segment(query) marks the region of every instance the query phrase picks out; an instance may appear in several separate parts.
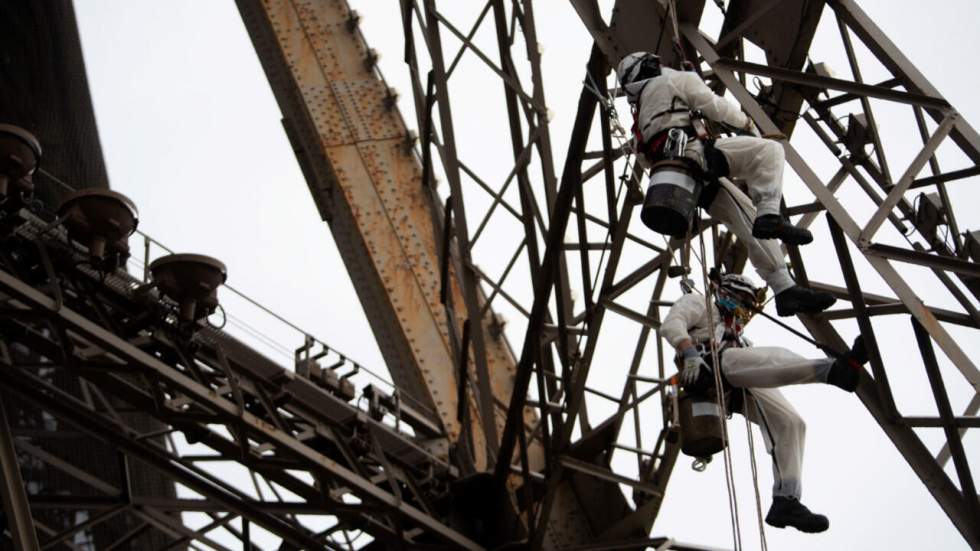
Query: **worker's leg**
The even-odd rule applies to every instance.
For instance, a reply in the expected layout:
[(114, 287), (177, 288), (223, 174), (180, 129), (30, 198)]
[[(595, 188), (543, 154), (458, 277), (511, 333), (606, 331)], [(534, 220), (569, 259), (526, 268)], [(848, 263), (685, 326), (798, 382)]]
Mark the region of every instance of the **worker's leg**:
[(828, 308), (836, 301), (831, 294), (796, 286), (786, 267), (781, 248), (776, 241), (769, 239), (759, 239), (753, 236), (752, 227), (756, 212), (749, 198), (727, 179), (723, 178), (719, 180), (719, 188), (708, 209), (710, 215), (721, 222), (742, 242), (746, 244), (750, 260), (762, 279), (772, 288), (776, 298), (777, 313), (782, 316), (794, 315), (798, 313), (816, 313)]
[(722, 369), (727, 379), (733, 386), (747, 388), (773, 388), (792, 384), (815, 383), (823, 383), (827, 381), (829, 371), (834, 361), (828, 358), (811, 359), (805, 358), (787, 349), (778, 347), (746, 347), (726, 349), (722, 357)]
[(799, 499), (801, 492), (801, 475), (805, 438), (805, 422), (778, 389), (764, 388), (751, 388), (747, 394), (743, 410), (748, 419), (760, 427), (768, 451), (772, 456), (774, 476), (773, 495)]
[(750, 261), (762, 279), (778, 294), (794, 285), (794, 281), (787, 270), (782, 251), (777, 242), (773, 240), (759, 240), (752, 236), (752, 224), (756, 216), (756, 210), (748, 196), (729, 182), (723, 182), (708, 210), (710, 215), (721, 222), (742, 242), (746, 244)]
[(737, 136), (718, 139), (714, 146), (724, 154), (729, 166), (729, 173), (731, 177), (745, 180), (752, 200), (761, 216), (780, 213), (780, 202), (782, 194), (782, 179), (785, 159), (782, 147), (778, 142), (747, 136)]
[(760, 427), (768, 451), (772, 457), (774, 475), (773, 500), (765, 520), (767, 524), (780, 528), (790, 526), (807, 533), (823, 532), (829, 528), (829, 522), (826, 516), (812, 512), (799, 501), (802, 490), (801, 480), (803, 455), (805, 446), (805, 423), (792, 406), (777, 389), (751, 388), (746, 393), (743, 411), (749, 420)]

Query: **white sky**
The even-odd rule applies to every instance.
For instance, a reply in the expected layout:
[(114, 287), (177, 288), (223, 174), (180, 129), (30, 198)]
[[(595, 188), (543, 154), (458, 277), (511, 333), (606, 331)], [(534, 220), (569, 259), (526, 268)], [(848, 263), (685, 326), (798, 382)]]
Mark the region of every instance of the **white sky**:
[[(76, 0), (84, 53), (112, 187), (132, 198), (140, 208), (142, 229), (176, 250), (214, 255), (229, 266), (229, 283), (372, 368), (383, 370), (383, 361), (327, 227), (319, 218), (279, 122), (281, 116), (233, 2), (179, 0), (171, 2)], [(814, 536), (769, 528), (768, 541), (772, 549), (966, 549), (965, 543), (857, 399), (827, 386), (787, 388), (786, 393), (809, 423), (803, 502), (832, 519), (830, 532)], [(980, 121), (979, 79), (975, 71), (977, 3), (967, 0), (928, 3), (911, 0), (879, 0), (860, 4), (968, 121)], [(535, 5), (548, 104), (555, 114), (551, 128), (556, 164), (560, 169), (591, 42), (573, 11), (565, 2), (538, 1)], [(688, 469), (689, 459), (681, 455), (653, 534), (731, 548), (720, 458), (702, 475)], [(497, 114), (504, 104), (497, 81), (485, 86), (464, 76), (480, 71), (470, 55), (450, 87), (462, 154), (481, 148), (466, 160), (491, 173), (508, 170), (514, 160)], [(877, 325), (900, 408), (908, 415), (934, 412), (919, 358), (911, 344), (907, 318), (894, 316)], [(364, 16), (362, 27), (371, 46), (382, 53), (381, 66), (389, 82), (402, 91), (401, 109), (412, 120), (397, 1), (350, 1)], [(607, 315), (608, 333), (615, 334), (589, 383), (619, 394), (637, 328)], [(279, 346), (248, 340), (277, 360), (288, 361), (281, 351), (299, 346), (301, 337), (224, 293), (222, 298), (240, 321), (230, 329), (246, 337), (243, 321), (275, 339)], [(741, 417), (735, 417), (733, 451), (746, 550), (758, 547), (745, 438)], [(818, 242), (804, 250), (811, 278), (842, 284), (822, 218), (816, 224)], [(913, 154), (917, 139), (882, 106), (879, 123), (890, 148)], [(759, 320), (748, 333), (759, 344), (779, 344), (811, 356), (817, 351)], [(944, 370), (955, 409), (962, 410), (969, 397), (968, 388), (946, 362)], [(950, 301), (913, 270), (902, 272), (919, 284), (928, 302), (952, 308)], [(810, 200), (809, 193), (788, 171), (785, 194), (790, 205)], [(825, 179), (830, 163), (817, 157), (822, 147), (802, 136), (798, 148), (814, 152), (814, 166)], [(974, 204), (980, 197), (966, 180), (953, 184), (959, 205)], [(769, 504), (769, 458), (759, 455), (764, 510)], [(975, 333), (956, 332), (969, 356), (979, 357)], [(887, 292), (874, 274), (863, 267), (862, 282), (871, 292)], [(829, 50), (834, 38), (823, 26), (812, 51)], [(940, 443), (938, 428), (922, 433), (934, 452)], [(848, 74), (842, 57), (827, 60), (841, 76)], [(509, 235), (488, 240), (488, 246), (510, 248)], [(898, 154), (891, 171), (898, 177), (908, 159)], [(837, 325), (846, 338), (857, 333), (854, 322)], [(620, 274), (648, 258), (637, 256), (625, 261)], [(463, 12), (482, 2), (446, 4)], [(974, 229), (980, 226), (971, 212), (961, 225)], [(962, 168), (962, 160), (950, 154), (948, 168)], [(978, 450), (976, 432), (967, 437), (968, 449)], [(494, 266), (500, 259), (475, 257), (478, 263)], [(510, 331), (512, 345), (520, 345), (520, 333)], [(468, 29), (470, 18), (452, 19)], [(643, 435), (648, 445), (657, 435)], [(873, 69), (864, 78), (874, 83)]]

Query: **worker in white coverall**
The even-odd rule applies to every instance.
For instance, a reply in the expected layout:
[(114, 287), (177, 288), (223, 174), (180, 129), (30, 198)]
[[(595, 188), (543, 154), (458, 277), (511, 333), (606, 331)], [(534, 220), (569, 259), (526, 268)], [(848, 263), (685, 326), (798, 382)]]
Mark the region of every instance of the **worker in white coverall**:
[(706, 118), (752, 134), (720, 138), (709, 144), (693, 138), (688, 141), (685, 156), (716, 176), (728, 176), (745, 180), (751, 199), (725, 178), (719, 178), (719, 188), (706, 188), (704, 194), (713, 193), (714, 197), (707, 208), (709, 214), (724, 224), (747, 247), (750, 260), (760, 276), (774, 290), (777, 313), (781, 316), (822, 312), (836, 301), (832, 295), (796, 285), (786, 267), (782, 251), (774, 237), (791, 244), (803, 245), (813, 240), (810, 231), (794, 226), (780, 214), (780, 208), (784, 154), (780, 143), (759, 137), (753, 121), (741, 111), (739, 106), (713, 93), (697, 73), (661, 68), (658, 56), (639, 51), (623, 58), (617, 70), (621, 84), (629, 101), (636, 110), (636, 135), (639, 154), (650, 164), (656, 161), (670, 129), (680, 128), (694, 138), (690, 113), (697, 110)]
[(689, 393), (710, 393), (714, 391), (714, 377), (711, 366), (710, 338), (719, 349), (723, 384), (726, 390), (734, 390), (730, 405), (760, 427), (768, 450), (772, 457), (774, 474), (773, 501), (766, 518), (768, 524), (778, 527), (792, 526), (804, 532), (823, 532), (830, 524), (825, 516), (812, 513), (800, 503), (802, 459), (806, 424), (777, 388), (784, 385), (808, 383), (828, 383), (853, 393), (856, 388), (867, 356), (860, 336), (851, 350), (836, 360), (828, 358), (808, 359), (781, 347), (754, 347), (742, 334), (742, 330), (764, 300), (765, 291), (756, 287), (749, 279), (737, 274), (725, 274), (716, 285), (710, 311), (703, 295), (693, 293), (684, 295), (673, 304), (660, 329), (661, 334), (677, 351), (678, 364), (682, 367), (681, 381)]

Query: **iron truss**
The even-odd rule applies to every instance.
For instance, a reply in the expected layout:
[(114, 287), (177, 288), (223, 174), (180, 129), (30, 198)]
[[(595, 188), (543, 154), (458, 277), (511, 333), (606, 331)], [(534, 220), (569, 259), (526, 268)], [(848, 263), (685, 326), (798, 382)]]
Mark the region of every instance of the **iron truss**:
[[(18, 474), (17, 454), (41, 462), (80, 481), (89, 491), (76, 496), (24, 492), (19, 483), (5, 486), (23, 521), (18, 543), (34, 539), (29, 510), (88, 511), (87, 520), (39, 532), (42, 548), (73, 547), (74, 536), (114, 517), (125, 514), (134, 517), (134, 532), (112, 545), (121, 547), (150, 525), (173, 537), (168, 549), (198, 543), (214, 549), (229, 549), (227, 541), (215, 540), (211, 531), (222, 527), (242, 540), (241, 548), (259, 549), (249, 541), (249, 525), (257, 525), (283, 539), (285, 549), (348, 549), (362, 531), (383, 545), (443, 548), (482, 548), (445, 523), (448, 487), (458, 470), (421, 446), (441, 431), (407, 405), (399, 406), (397, 428), (384, 421), (384, 409), (354, 407), (349, 399), (275, 364), (229, 336), (203, 325), (192, 336), (176, 328), (173, 308), (139, 280), (122, 272), (102, 273), (88, 267), (88, 255), (45, 222), (25, 212), (4, 217), (6, 231), (0, 273), (3, 342), (0, 386), (43, 411), (63, 430), (3, 430), (3, 466), (8, 477)], [(46, 450), (48, 444), (73, 431), (117, 447), (125, 464), (137, 461), (160, 471), (198, 497), (171, 499), (142, 495), (128, 486), (124, 469), (118, 479), (72, 466), (71, 458)], [(148, 413), (166, 425), (166, 430), (147, 433), (132, 425), (130, 413)], [(214, 520), (198, 531), (185, 528), (177, 513), (204, 512)], [(227, 474), (237, 469), (254, 483), (254, 492), (231, 483)], [(327, 519), (309, 528), (296, 517), (313, 516)], [(181, 433), (188, 444), (174, 445), (172, 434)], [(240, 529), (231, 523), (241, 518)]]
[[(815, 339), (843, 351), (847, 348), (837, 329), (853, 319), (870, 346), (872, 361), (857, 395), (971, 546), (980, 547), (977, 493), (960, 434), (978, 424), (980, 374), (948, 327), (979, 328), (976, 235), (965, 231), (970, 208), (951, 201), (946, 185), (980, 174), (980, 137), (853, 1), (728, 2), (720, 35), (712, 37), (699, 30), (705, 2), (679, 2), (675, 15), (667, 11), (673, 2), (618, 1), (608, 19), (591, 0), (571, 1), (595, 41), (560, 177), (552, 167), (551, 144), (531, 2), (487, 1), (473, 20), (454, 22), (433, 2), (402, 1), (407, 46), (405, 59), (411, 73), (423, 162), (440, 162), (455, 202), (467, 197), (454, 216), (480, 220), (476, 232), (455, 235), (457, 247), (470, 250), (476, 264), (498, 265), (495, 273), (473, 265), (493, 304), (514, 314), (525, 331), (495, 472), (501, 482), (523, 469), (523, 485), (513, 498), (527, 515), (527, 534), (533, 547), (591, 543), (602, 547), (616, 538), (649, 531), (676, 457), (674, 424), (669, 417), (658, 329), (666, 280), (677, 273), (679, 242), (657, 244), (632, 217), (639, 199), (639, 168), (622, 165), (624, 133), (613, 110), (627, 108), (609, 94), (610, 67), (632, 50), (657, 51), (669, 65), (690, 58), (718, 92), (729, 92), (766, 134), (783, 133), (787, 161), (815, 200), (784, 207), (800, 227), (812, 226), (823, 212), (840, 269), (835, 283), (810, 280), (801, 250), (790, 246), (786, 253), (797, 281), (832, 292), (849, 306), (800, 320)], [(514, 166), (496, 185), (472, 170), (455, 130), (476, 107), (451, 94), (453, 71), (462, 56), (477, 58), (487, 85), (500, 88), (509, 126), (508, 135), (483, 135), (479, 139), (512, 144)], [(880, 316), (907, 316), (907, 338), (918, 343), (938, 415), (904, 415), (892, 392), (877, 337)], [(609, 373), (608, 320), (612, 315), (633, 322), (638, 342), (617, 394), (595, 388)], [(835, 77), (808, 56), (821, 17), (839, 30), (836, 57), (847, 61), (850, 78)], [(715, 262), (740, 272), (745, 265), (745, 250), (710, 219), (701, 224)], [(823, 178), (793, 143), (807, 130), (826, 146), (833, 171)], [(502, 254), (498, 244), (481, 254), (475, 244), (485, 232), (505, 236), (507, 222), (523, 227), (523, 240), (512, 242), (513, 254)], [(582, 477), (633, 487), (637, 508), (621, 514), (619, 501), (582, 482)], [(908, 265), (925, 268), (929, 284), (915, 284), (959, 306), (953, 310), (926, 304), (914, 290)], [(899, 127), (920, 138), (922, 146), (907, 154), (900, 139), (880, 135), (876, 114), (887, 113), (890, 128)], [(527, 442), (540, 442), (546, 456), (542, 483), (528, 468)], [(865, 293), (855, 265), (878, 274), (892, 295)], [(947, 441), (938, 454), (929, 451), (915, 429), (940, 428)], [(953, 410), (947, 388), (965, 383), (973, 390), (962, 412)], [(635, 455), (636, 469), (614, 473), (612, 458), (619, 454)], [(939, 370), (936, 348), (963, 378), (947, 382)], [(859, 189), (870, 208), (843, 202), (840, 193)], [(948, 158), (965, 158), (955, 170), (941, 167), (936, 151)], [(655, 377), (639, 375), (645, 358), (660, 365)], [(539, 421), (528, 427), (524, 407), (536, 407)], [(861, 75), (884, 72), (889, 76), (880, 82), (866, 83)], [(492, 30), (496, 40), (478, 44), (474, 37)], [(454, 36), (458, 49), (443, 46), (444, 35)], [(599, 378), (590, 376), (594, 364), (607, 367)], [(751, 93), (746, 85), (757, 76), (760, 90)], [(581, 293), (580, 305), (570, 299), (573, 286)], [(523, 281), (514, 266), (528, 265)], [(607, 508), (605, 513), (589, 506), (590, 500)], [(644, 447), (643, 436), (660, 435)], [(943, 467), (952, 458), (953, 476)], [(929, 193), (913, 203), (912, 193)], [(642, 403), (657, 395), (661, 404)], [(630, 424), (634, 434), (620, 434)]]
[[(719, 37), (700, 31), (705, 2), (683, 2), (672, 16), (665, 2), (618, 0), (609, 19), (589, 0), (571, 2), (594, 41), (562, 170), (555, 167), (531, 1), (488, 0), (472, 21), (456, 22), (434, 0), (400, 1), (418, 136), (416, 155), (403, 153), (418, 168), (404, 180), (424, 185), (426, 201), (412, 201), (406, 210), (432, 221), (422, 245), (437, 261), (427, 271), (447, 292), (422, 291), (449, 361), (428, 368), (409, 337), (387, 339), (386, 359), (401, 357), (407, 387), (429, 389), (453, 381), (430, 396), (439, 417), (405, 415), (412, 432), (397, 430), (304, 379), (267, 362), (244, 345), (204, 327), (191, 341), (173, 329), (166, 306), (138, 292), (141, 282), (117, 273), (103, 279), (75, 261), (83, 254), (59, 239), (22, 230), (6, 240), (0, 291), (4, 296), (2, 385), (74, 428), (115, 445), (128, 457), (160, 469), (205, 499), (162, 500), (130, 496), (123, 481), (74, 472), (96, 490), (90, 500), (70, 505), (100, 511), (86, 523), (122, 513), (172, 532), (175, 544), (208, 538), (207, 530), (189, 531), (164, 513), (200, 509), (215, 515), (214, 527), (241, 516), (300, 548), (344, 548), (343, 534), (366, 530), (379, 544), (481, 547), (512, 543), (533, 548), (630, 549), (671, 543), (647, 539), (679, 452), (658, 331), (666, 281), (677, 273), (679, 242), (655, 243), (634, 218), (642, 170), (627, 164), (608, 83), (611, 66), (634, 49), (656, 51), (671, 65), (682, 50), (717, 90), (730, 92), (765, 133), (783, 132), (787, 161), (815, 200), (785, 208), (799, 226), (818, 224), (824, 211), (840, 269), (833, 283), (810, 279), (800, 250), (787, 248), (796, 280), (831, 291), (850, 306), (800, 319), (814, 339), (844, 350), (838, 328), (855, 321), (871, 348), (871, 371), (863, 375), (858, 396), (970, 546), (980, 548), (977, 494), (961, 434), (978, 423), (980, 375), (948, 327), (979, 328), (976, 244), (946, 186), (980, 173), (980, 137), (851, 0), (730, 1)], [(345, 52), (364, 64), (366, 87), (382, 82), (346, 2), (244, 1), (239, 4), (286, 117), (286, 126), (318, 205), (334, 231), (362, 238), (369, 253), (377, 227), (358, 219), (342, 171), (350, 159), (328, 148), (352, 145), (374, 177), (386, 174), (363, 151), (381, 141), (415, 146), (410, 135), (378, 135), (376, 127), (358, 127), (364, 136), (326, 136), (317, 126), (331, 117), (327, 96), (342, 104), (346, 82), (328, 62)], [(483, 135), (482, 141), (512, 144), (513, 165), (500, 180), (479, 175), (463, 141), (452, 78), (461, 56), (477, 60), (485, 78), (502, 92), (507, 135)], [(918, 345), (939, 415), (907, 417), (891, 391), (877, 336), (883, 317), (904, 316)], [(502, 499), (516, 517), (494, 533), (453, 515), (452, 486), (490, 497), (509, 487)], [(420, 327), (397, 316), (397, 286), (385, 285), (385, 265), (344, 258), (353, 274), (377, 274), (354, 280), (390, 324), (375, 331)], [(636, 347), (614, 393), (599, 388), (592, 366), (615, 365), (603, 343), (614, 320), (634, 325)], [(851, 78), (834, 77), (807, 59), (820, 17), (835, 23)], [(124, 424), (125, 407), (148, 413), (210, 452), (195, 456)], [(290, 499), (255, 498), (217, 478), (201, 465), (219, 460), (237, 464)], [(740, 271), (746, 263), (740, 245), (709, 219), (699, 226), (715, 262)], [(58, 468), (71, 465), (44, 452), (44, 433), (0, 442), (5, 475), (15, 475), (14, 447)], [(896, 118), (896, 104), (923, 144), (907, 155), (880, 133), (875, 114)], [(926, 304), (913, 290), (903, 265), (920, 266), (957, 309)], [(524, 340), (508, 367), (495, 327), (494, 308), (511, 312)], [(805, 130), (826, 145), (834, 170), (823, 178), (794, 145)], [(948, 359), (973, 393), (964, 410), (954, 410), (935, 349)], [(66, 498), (9, 492), (6, 498), (20, 512)], [(889, 295), (865, 293), (857, 269), (870, 266), (887, 284)], [(312, 67), (288, 58), (285, 44), (301, 47), (304, 39), (322, 56)], [(389, 93), (370, 96), (378, 105), (349, 105), (343, 114), (393, 112)], [(511, 253), (479, 245), (508, 231), (515, 224), (521, 236)], [(927, 448), (915, 429), (942, 429), (946, 444), (937, 456)], [(329, 516), (334, 527), (315, 532), (296, 519), (302, 513)], [(889, 76), (867, 84), (861, 46)], [(449, 434), (454, 453), (429, 453), (420, 443)], [(937, 151), (957, 151), (967, 165), (942, 168)], [(858, 189), (872, 207), (861, 211), (839, 197)], [(50, 383), (53, 371), (75, 380), (76, 393)], [(436, 176), (448, 181), (451, 196), (444, 203), (433, 191)], [(303, 78), (318, 71), (325, 80), (314, 91)], [(636, 459), (628, 472), (616, 467), (621, 454)], [(491, 49), (474, 37), (492, 26)], [(499, 371), (514, 373), (507, 386), (492, 382)], [(750, 93), (746, 82), (761, 77), (760, 93)], [(655, 376), (639, 373), (645, 363), (659, 366)], [(936, 194), (913, 204), (913, 190)], [(482, 471), (492, 482), (462, 475)], [(335, 19), (316, 19), (328, 6)], [(619, 488), (633, 488), (632, 505)], [(447, 51), (448, 35), (461, 47)], [(951, 458), (955, 477), (943, 469)]]

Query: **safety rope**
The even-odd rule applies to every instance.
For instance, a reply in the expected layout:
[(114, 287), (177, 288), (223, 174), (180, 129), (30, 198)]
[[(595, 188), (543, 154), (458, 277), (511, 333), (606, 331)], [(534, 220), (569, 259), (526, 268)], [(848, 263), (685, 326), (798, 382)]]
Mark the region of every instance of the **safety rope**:
[[(755, 501), (761, 549), (765, 551), (768, 549), (762, 510), (761, 496), (759, 488), (758, 472), (754, 447), (754, 438), (750, 422), (747, 415), (742, 415), (745, 419), (747, 436), (749, 448), (751, 471)], [(748, 216), (738, 199), (724, 186), (722, 186), (736, 204), (743, 215)], [(706, 263), (706, 258), (704, 257), (703, 238), (702, 236), (702, 256), (698, 259), (703, 267)], [(747, 404), (747, 397), (750, 394), (743, 389), (743, 404)], [(761, 307), (757, 310), (761, 313)]]
[(676, 0), (669, 0), (669, 4), (668, 9), (671, 19), (673, 34), (674, 35), (673, 44), (675, 51), (682, 61), (681, 68), (688, 63), (687, 57), (682, 45), (679, 32), (679, 28), (677, 16), (676, 4)]
[[(749, 447), (751, 472), (752, 477), (761, 549), (765, 551), (768, 549), (762, 512), (762, 506), (758, 480), (758, 472), (754, 447), (754, 438), (750, 423), (747, 415), (743, 415), (746, 423), (746, 429)], [(710, 295), (706, 265), (707, 259), (704, 244), (703, 231), (701, 237), (701, 254), (698, 260), (702, 267), (702, 271), (705, 276), (705, 293), (708, 310), (711, 318), (711, 327), (714, 328), (713, 310), (709, 300)], [(724, 408), (724, 401), (723, 394), (717, 392), (720, 381), (720, 360), (714, 355), (715, 339), (711, 338), (711, 346), (713, 350), (712, 363), (719, 368), (715, 369), (716, 391), (719, 397), (719, 407)], [(743, 389), (743, 404), (747, 404), (748, 393)], [(727, 469), (730, 452), (726, 444), (726, 467)], [(734, 515), (735, 523), (739, 523), (738, 515), (736, 506)], [(725, 440), (727, 445), (728, 439), (725, 433)], [(738, 201), (733, 197), (736, 203)]]
[[(722, 433), (723, 443), (723, 455), (725, 466), (725, 473), (732, 530), (734, 550), (741, 551), (742, 547), (741, 536), (741, 531), (736, 494), (727, 426), (727, 413), (721, 376), (721, 366), (717, 343), (714, 334), (717, 326), (714, 314), (714, 309), (711, 300), (710, 284), (706, 260), (706, 251), (704, 243), (704, 231), (699, 232), (700, 242), (701, 263), (706, 307), (709, 319), (709, 345), (711, 352), (716, 400), (719, 410), (719, 422)], [(687, 241), (691, 240), (690, 232), (688, 232)]]
[[(617, 208), (622, 195), (624, 186), (628, 180), (634, 180), (633, 159), (635, 152), (631, 142), (626, 139), (626, 131), (620, 123), (614, 101), (619, 85), (619, 79), (615, 78), (616, 84), (611, 94), (607, 91), (606, 95), (600, 92), (598, 84), (590, 71), (586, 73), (589, 80), (582, 82), (586, 89), (595, 96), (607, 114), (610, 126), (610, 137), (616, 141), (624, 159), (623, 170), (619, 177), (619, 185), (616, 190), (613, 200)], [(609, 244), (612, 240), (614, 229), (610, 220), (605, 235), (602, 248), (592, 281), (597, 282), (605, 262)], [(580, 334), (576, 340), (576, 347), (580, 346), (585, 334)], [(593, 291), (598, 292), (598, 287), (594, 286)], [(641, 182), (630, 182), (638, 186)]]
[[(741, 529), (731, 453), (728, 445), (727, 412), (720, 372), (720, 361), (717, 344), (714, 338), (709, 339), (712, 356), (713, 369), (720, 424), (725, 445), (723, 452), (725, 467), (726, 487), (733, 539), (734, 551), (742, 551)], [(584, 86), (605, 106), (611, 125), (611, 135), (616, 141), (626, 160), (623, 176), (620, 180), (620, 188), (617, 192), (617, 202), (633, 155), (638, 155), (630, 140), (625, 139), (626, 133), (620, 122), (614, 105), (615, 89), (612, 95), (603, 95), (590, 72)], [(700, 256), (698, 260), (701, 265), (705, 292), (705, 300), (712, 330), (716, 326), (712, 307), (703, 231), (700, 233)], [(679, 55), (686, 61), (683, 51), (680, 47), (674, 0), (670, 0), (670, 10), (674, 27), (675, 43)], [(683, 266), (689, 266), (690, 257), (693, 252), (689, 231), (681, 252)], [(755, 483), (756, 503), (761, 524), (761, 503), (757, 482), (755, 458), (753, 453), (752, 464), (753, 479)], [(763, 544), (763, 551), (767, 550), (764, 533), (760, 523), (760, 531)], [(668, 240), (665, 239), (666, 249), (672, 251)], [(611, 235), (611, 226), (607, 234), (607, 240)], [(750, 448), (753, 447), (750, 433)]]
[[(768, 551), (767, 543), (763, 518), (761, 498), (759, 487), (757, 466), (754, 445), (754, 438), (751, 425), (747, 414), (743, 416), (745, 420), (748, 439), (751, 469), (755, 496), (757, 519), (760, 538), (760, 543), (762, 551)], [(742, 388), (743, 396), (743, 411), (748, 411), (748, 399), (751, 394)]]

